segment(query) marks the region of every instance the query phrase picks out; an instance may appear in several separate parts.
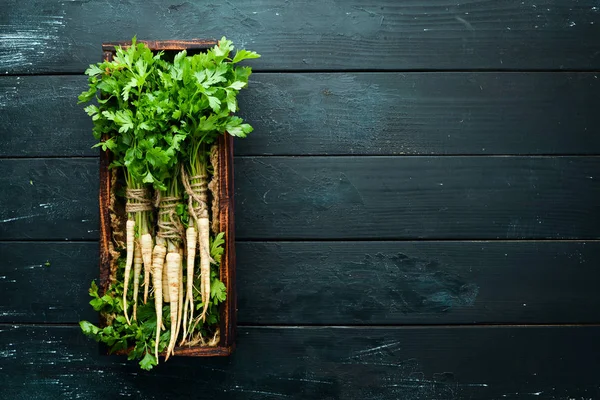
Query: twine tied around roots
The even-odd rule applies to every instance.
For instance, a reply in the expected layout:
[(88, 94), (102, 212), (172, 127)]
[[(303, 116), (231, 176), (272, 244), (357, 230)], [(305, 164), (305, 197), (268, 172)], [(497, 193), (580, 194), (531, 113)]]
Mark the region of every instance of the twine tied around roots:
[(158, 237), (173, 240), (182, 240), (184, 237), (184, 227), (179, 218), (176, 211), (177, 205), (181, 199), (178, 197), (159, 197), (158, 198), (159, 207), (158, 216)]
[[(208, 209), (206, 201), (207, 185), (207, 179), (208, 177), (206, 173), (189, 177), (188, 176), (183, 165), (181, 167), (182, 181), (186, 192), (189, 198), (188, 203), (188, 209), (197, 224), (200, 218), (208, 218)], [(191, 182), (197, 180), (196, 184)], [(197, 206), (194, 206), (194, 202), (196, 202)]]
[[(206, 200), (207, 196), (207, 181), (208, 177), (206, 173), (189, 177), (186, 172), (184, 167), (182, 164), (181, 171), (182, 181), (186, 192), (188, 195), (188, 211), (192, 216), (197, 225), (199, 226), (199, 219), (204, 218), (209, 219), (208, 208)], [(205, 254), (207, 254), (210, 261), (214, 263), (214, 261), (210, 256), (210, 248), (205, 248)], [(194, 180), (198, 181), (195, 183), (190, 183)], [(194, 202), (196, 202), (197, 206), (194, 206)]]
[(126, 188), (126, 197), (127, 201), (125, 209), (127, 213), (134, 213), (148, 211), (153, 211), (152, 203), (149, 190), (146, 188), (136, 189)]

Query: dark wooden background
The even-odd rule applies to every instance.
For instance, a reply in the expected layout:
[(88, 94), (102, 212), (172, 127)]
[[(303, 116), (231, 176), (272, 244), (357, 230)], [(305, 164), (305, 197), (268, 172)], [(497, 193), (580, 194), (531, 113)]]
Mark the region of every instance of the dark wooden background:
[[(177, 398), (260, 399), (581, 399), (600, 398), (600, 208), (600, 109), (600, 3), (595, 0), (460, 0), (180, 1), (2, 0), (0, 16), (0, 356), (0, 398)], [(243, 93), (240, 113), (257, 128), (250, 138), (236, 143), (236, 200), (239, 306), (239, 335), (235, 355), (222, 359), (173, 359), (148, 374), (123, 358), (100, 356), (98, 346), (81, 335), (77, 321), (97, 317), (88, 305), (87, 287), (98, 274), (98, 161), (88, 120), (75, 98), (86, 86), (84, 68), (100, 59), (102, 41), (125, 40), (136, 34), (143, 39), (179, 39), (229, 36), (237, 45), (261, 52), (249, 90)]]

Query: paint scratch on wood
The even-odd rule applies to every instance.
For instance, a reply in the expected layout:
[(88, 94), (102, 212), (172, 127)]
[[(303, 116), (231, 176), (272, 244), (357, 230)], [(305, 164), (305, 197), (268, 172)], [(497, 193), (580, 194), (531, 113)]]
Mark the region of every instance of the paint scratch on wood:
[(473, 31), (475, 30), (471, 24), (469, 22), (462, 18), (458, 16), (456, 16), (455, 19), (464, 25), (468, 30)]
[(228, 392), (236, 392), (251, 393), (264, 395), (268, 396), (283, 397), (291, 397), (287, 395), (282, 393), (281, 393), (258, 390), (256, 390), (246, 389), (236, 385), (233, 389), (226, 389), (223, 391)]
[(2, 311), (0, 314), (1, 317), (8, 317), (23, 316), (27, 314), (25, 312), (11, 311)]
[(0, 358), (15, 358), (16, 354), (16, 349), (11, 349), (7, 350), (0, 350)]
[[(18, 94), (18, 90), (16, 86), (11, 86), (13, 87), (4, 87), (2, 93), (0, 93), (0, 108), (5, 108), (10, 105), (13, 101), (13, 100), (17, 98)], [(1, 62), (1, 57), (2, 57), (0, 52), (0, 64)]]
[(19, 220), (33, 218), (41, 215), (43, 214), (29, 214), (31, 215), (19, 216), (21, 217), (16, 217), (5, 219), (0, 221), (0, 223), (5, 223)]
[(401, 342), (394, 342), (390, 343), (371, 348), (365, 350), (359, 351), (354, 354), (354, 356), (360, 355), (364, 355), (380, 351), (380, 350), (389, 348), (393, 347), (397, 347), (400, 343)]
[(0, 68), (6, 72), (11, 69), (27, 67), (31, 67), (36, 59), (46, 59), (53, 54), (51, 51), (61, 39), (61, 31), (65, 24), (65, 11), (63, 10), (61, 15), (50, 16), (44, 15), (35, 15), (26, 23), (21, 22), (19, 25), (0, 25)]
[(275, 379), (283, 380), (296, 381), (302, 382), (315, 383), (331, 385), (334, 384), (331, 382), (313, 379), (297, 378), (278, 377), (278, 378)]

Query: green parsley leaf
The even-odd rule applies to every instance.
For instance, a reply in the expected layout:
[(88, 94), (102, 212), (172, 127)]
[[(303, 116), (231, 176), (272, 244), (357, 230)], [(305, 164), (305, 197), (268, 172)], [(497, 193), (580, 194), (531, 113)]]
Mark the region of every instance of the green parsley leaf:
[(221, 101), (216, 97), (211, 96), (207, 96), (209, 103), (210, 107), (214, 110), (212, 111), (218, 112), (220, 109)]
[(247, 59), (255, 59), (260, 57), (260, 55), (254, 51), (246, 51), (248, 50), (240, 49), (242, 50), (238, 50), (232, 62), (234, 64)]
[(100, 69), (98, 65), (90, 65), (88, 69), (86, 69), (85, 74), (91, 77), (92, 76), (98, 75), (102, 74), (103, 71)]
[(224, 242), (225, 244), (224, 236), (224, 232), (220, 232), (222, 233), (217, 234), (213, 240), (211, 237), (210, 244), (210, 255), (212, 259), (216, 261), (217, 264), (220, 264), (221, 258), (224, 251)]
[(228, 108), (229, 111), (233, 113), (233, 112), (237, 111), (237, 104), (236, 95), (235, 91), (226, 89), (227, 96), (226, 97), (227, 104)]
[(80, 327), (85, 335), (97, 335), (100, 330), (98, 327), (91, 323), (87, 321), (80, 321)]
[(105, 303), (99, 298), (94, 298), (96, 299), (92, 299), (89, 303), (93, 308), (96, 311), (101, 311), (104, 307)]
[(236, 90), (240, 90), (244, 87), (245, 87), (247, 83), (245, 82), (240, 81), (236, 81), (232, 83), (227, 87)]
[(98, 288), (94, 280), (93, 282), (92, 280), (91, 285), (89, 291), (89, 295), (93, 297), (98, 297)]
[(221, 281), (217, 279), (213, 279), (211, 283), (211, 298), (214, 303), (217, 304), (221, 302), (225, 301), (227, 294), (225, 285)]
[(156, 359), (155, 356), (154, 356), (147, 352), (144, 357), (140, 360), (139, 364), (142, 369), (148, 371), (152, 369), (153, 367), (157, 365)]
[(150, 171), (147, 171), (147, 172), (144, 176), (142, 181), (145, 183), (151, 183), (155, 182), (155, 181), (154, 177)]

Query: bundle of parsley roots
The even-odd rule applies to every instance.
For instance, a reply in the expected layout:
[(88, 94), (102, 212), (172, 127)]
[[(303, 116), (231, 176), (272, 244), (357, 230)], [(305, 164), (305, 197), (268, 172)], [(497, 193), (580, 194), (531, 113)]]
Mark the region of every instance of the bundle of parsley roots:
[(99, 147), (112, 153), (111, 170), (122, 172), (123, 188), (116, 195), (124, 197), (126, 217), (125, 233), (113, 232), (115, 266), (106, 292), (100, 295), (94, 281), (90, 289), (91, 306), (103, 316), (105, 323), (100, 327), (83, 320), (80, 325), (85, 334), (107, 345), (111, 352), (125, 351), (130, 359), (140, 359), (141, 368), (150, 369), (158, 363), (161, 352), (167, 360), (177, 346), (216, 346), (219, 340), (219, 304), (226, 300), (226, 287), (219, 279), (219, 269), (226, 232), (218, 232), (218, 159), (216, 145), (218, 137), (226, 132), (235, 137), (245, 137), (253, 128), (233, 114), (238, 108), (236, 96), (247, 84), (252, 68), (237, 65), (240, 61), (260, 57), (254, 52), (239, 49), (233, 57), (233, 43), (223, 38), (208, 52), (190, 55), (183, 51), (171, 57), (163, 52), (153, 53), (144, 43), (137, 43), (134, 37), (129, 47), (117, 47), (114, 58), (91, 66), (86, 70), (90, 88), (79, 96), (80, 103), (94, 102), (84, 108), (93, 121), (93, 133)]

